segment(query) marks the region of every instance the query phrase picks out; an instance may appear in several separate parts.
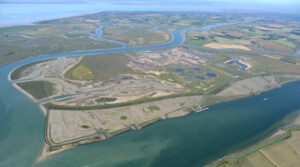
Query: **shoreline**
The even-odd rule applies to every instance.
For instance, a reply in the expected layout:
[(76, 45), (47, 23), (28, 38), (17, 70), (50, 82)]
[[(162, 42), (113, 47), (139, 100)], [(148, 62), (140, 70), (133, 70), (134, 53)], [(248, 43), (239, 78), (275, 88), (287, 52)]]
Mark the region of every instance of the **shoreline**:
[[(252, 145), (246, 148), (236, 152), (230, 154), (225, 156), (206, 165), (203, 167), (215, 167), (224, 162), (232, 163), (236, 161), (235, 158), (239, 159), (238, 158), (238, 156), (242, 156), (244, 154), (253, 153), (253, 154), (259, 150), (266, 147), (283, 141), (290, 138), (291, 136), (291, 132), (294, 131), (300, 131), (300, 124), (297, 124), (283, 129), (279, 129), (279, 130), (274, 132), (273, 135), (270, 136), (260, 141), (259, 141)], [(298, 118), (300, 121), (300, 113), (298, 113)], [(278, 133), (277, 134), (277, 135), (274, 134)]]
[[(291, 137), (290, 132), (293, 131), (300, 131), (300, 110), (297, 110), (292, 113), (281, 120), (279, 123), (282, 124), (282, 127), (278, 127), (276, 131), (275, 129), (270, 135), (263, 139), (246, 148), (232, 153), (222, 157), (204, 166), (205, 167), (214, 167), (219, 164), (227, 161), (231, 162), (233, 158), (235, 158), (239, 155), (243, 154), (247, 154), (247, 152), (253, 152), (250, 150), (252, 150), (258, 147), (262, 147), (262, 149), (265, 145), (269, 145), (278, 143), (282, 141)], [(286, 137), (279, 141), (273, 142), (270, 143), (272, 144), (268, 144), (270, 141), (275, 140), (278, 138), (281, 138), (281, 136), (287, 136), (285, 135), (289, 135), (286, 139)]]
[[(188, 115), (193, 112), (201, 112), (207, 110), (200, 110), (216, 104), (236, 100), (247, 97), (260, 94), (271, 90), (277, 88), (278, 88), (287, 83), (295, 81), (300, 79), (300, 75), (292, 74), (272, 74), (274, 75), (259, 76), (255, 76), (244, 78), (239, 78), (230, 84), (231, 86), (235, 83), (240, 81), (249, 79), (253, 78), (257, 78), (268, 77), (273, 76), (276, 81), (276, 84), (271, 84), (270, 87), (265, 87), (260, 91), (254, 93), (250, 92), (241, 96), (240, 95), (226, 96), (218, 95), (218, 93), (214, 94), (210, 94), (204, 95), (202, 93), (203, 98), (200, 103), (201, 108), (191, 108), (191, 112), (181, 115), (176, 116), (175, 112), (175, 117), (182, 117)], [(127, 129), (119, 133), (113, 135), (108, 137), (104, 137), (99, 134), (95, 134), (91, 136), (87, 136), (77, 139), (75, 139), (69, 143), (64, 144), (52, 145), (47, 141), (49, 135), (47, 129), (48, 110), (43, 104), (39, 104), (41, 111), (45, 117), (45, 126), (44, 137), (45, 137), (43, 150), (37, 159), (37, 163), (38, 162), (42, 161), (54, 155), (77, 146), (96, 142), (106, 140), (106, 139), (129, 131), (134, 129)], [(13, 86), (35, 102), (36, 103), (38, 102), (34, 97), (17, 85), (17, 81), (16, 83), (12, 83)], [(221, 101), (217, 100), (212, 100), (212, 103), (208, 104), (205, 104), (207, 97), (214, 97), (221, 98)], [(286, 81), (281, 82), (279, 76), (286, 77)], [(55, 147), (55, 151), (49, 151), (50, 147)], [(10, 75), (8, 77), (8, 81), (12, 82)], [(10, 74), (19, 67), (17, 67), (8, 74)], [(151, 125), (158, 121), (155, 121), (148, 124)], [(175, 97), (170, 97), (167, 99), (171, 99)], [(157, 101), (164, 100), (162, 99), (158, 99)], [(225, 88), (219, 92), (221, 92), (227, 88)], [(134, 103), (129, 105), (135, 105)], [(117, 108), (116, 106), (111, 108)], [(149, 102), (146, 101), (142, 103)], [(168, 117), (165, 119), (170, 119)], [(188, 96), (186, 95), (181, 97)], [(143, 127), (139, 128), (142, 129)]]
[[(56, 154), (60, 153), (64, 151), (75, 147), (81, 145), (88, 144), (96, 142), (100, 142), (102, 141), (129, 131), (134, 130), (132, 129), (128, 129), (124, 131), (121, 131), (123, 132), (112, 136), (99, 139), (92, 139), (96, 136), (92, 137), (90, 137), (84, 138), (74, 142), (63, 145), (62, 143), (61, 147), (63, 147), (53, 152), (50, 152), (46, 149), (50, 147), (48, 143), (45, 142), (43, 151), (40, 156), (41, 157), (38, 157), (39, 162), (44, 160)], [(279, 86), (277, 85), (273, 87), (266, 89), (265, 89), (262, 91), (258, 92), (255, 94), (250, 93), (244, 96), (235, 96), (235, 98), (231, 98), (227, 100), (219, 102), (220, 101), (217, 101), (214, 103), (207, 105), (202, 105), (206, 100), (206, 98), (204, 97), (200, 104), (202, 109), (204, 109), (208, 108), (213, 105), (226, 102), (237, 100), (247, 97), (253, 96), (269, 91), (273, 89), (279, 88), (283, 85), (290, 82), (294, 82), (300, 80), (298, 79), (293, 79), (295, 80), (286, 81), (279, 84)], [(193, 110), (187, 114), (174, 117), (168, 117), (165, 119), (170, 119), (178, 117), (183, 117), (191, 114), (192, 113), (209, 112), (209, 108), (207, 112), (207, 110), (203, 110), (199, 109), (200, 110)], [(269, 136), (258, 143), (264, 142), (264, 141), (269, 139), (271, 137)], [(156, 121), (149, 124), (150, 125), (151, 125), (158, 122), (159, 121)], [(299, 123), (300, 121), (300, 113), (299, 115)], [(45, 135), (47, 135), (47, 131), (45, 131)], [(144, 128), (145, 127), (141, 127), (139, 130)], [(234, 155), (238, 153), (236, 153), (231, 154)], [(220, 159), (224, 159), (224, 156), (223, 158)]]

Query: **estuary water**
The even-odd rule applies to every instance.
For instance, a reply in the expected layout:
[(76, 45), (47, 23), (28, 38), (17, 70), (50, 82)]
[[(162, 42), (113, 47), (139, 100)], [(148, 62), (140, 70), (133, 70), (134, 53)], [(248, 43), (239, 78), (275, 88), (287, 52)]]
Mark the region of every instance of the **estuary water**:
[[(98, 142), (86, 145), (82, 145), (51, 157), (40, 163), (34, 162), (42, 151), (44, 138), (44, 117), (38, 106), (27, 97), (13, 87), (8, 80), (8, 76), (11, 71), (18, 66), (33, 62), (57, 57), (68, 56), (88, 55), (134, 51), (150, 49), (156, 49), (180, 45), (184, 39), (184, 33), (191, 29), (185, 29), (172, 32), (172, 40), (166, 43), (152, 46), (134, 47), (126, 47), (102, 50), (78, 51), (38, 56), (22, 60), (0, 67), (0, 163), (0, 167), (5, 167), (9, 166), (18, 167), (29, 167), (33, 166), (42, 167), (66, 167), (70, 166), (75, 167), (145, 167), (150, 166), (161, 167), (172, 166), (176, 167), (189, 166), (202, 166), (235, 151), (242, 149), (265, 138), (281, 126), (280, 121), (290, 114), (300, 109), (300, 81), (288, 83), (281, 87), (262, 94), (230, 102), (223, 103), (211, 106), (209, 110), (201, 113), (194, 113), (185, 117), (170, 119), (156, 123), (138, 131), (133, 131), (116, 136), (102, 142)], [(198, 30), (206, 30), (223, 24), (204, 26)]]
[[(105, 141), (77, 147), (52, 157), (36, 166), (42, 166), (79, 166), (130, 167), (166, 167), (170, 166), (175, 167), (199, 167), (211, 162), (233, 152), (247, 147), (259, 141), (269, 135), (281, 126), (279, 122), (286, 116), (300, 108), (299, 100), (300, 96), (300, 81), (286, 84), (282, 87), (262, 94), (230, 102), (223, 103), (211, 106), (209, 110), (201, 113), (194, 113), (185, 117), (165, 120), (149, 126), (141, 130), (125, 133)], [(270, 100), (263, 100), (267, 98)]]
[(121, 1), (115, 3), (106, 1), (102, 1), (101, 3), (53, 3), (4, 3), (0, 1), (0, 27), (13, 25), (28, 24), (38, 21), (46, 20), (65, 17), (87, 14), (95, 13), (105, 11), (215, 11), (221, 11), (222, 5), (212, 7), (208, 2), (208, 4), (204, 2), (196, 6), (192, 4), (177, 5), (176, 3), (163, 4), (160, 2), (154, 4), (142, 3), (137, 4), (133, 3), (124, 3)]
[(300, 16), (299, 10), (300, 6), (300, 2), (286, 3), (265, 3), (256, 1), (254, 2), (236, 1), (232, 1), (229, 3), (218, 1), (210, 1), (188, 0), (183, 1), (179, 0), (163, 0), (165, 1), (157, 0), (138, 0), (134, 1), (130, 0), (114, 0), (90, 1), (84, 0), (75, 2), (70, 0), (65, 1), (55, 0), (51, 1), (43, 0), (38, 1), (33, 0), (26, 3), (11, 3), (14, 2), (18, 2), (18, 0), (0, 0), (0, 27), (13, 25), (30, 24), (34, 22), (39, 21), (72, 16), (94, 13), (105, 11), (204, 11), (206, 12), (235, 11), (266, 12), (274, 12), (284, 14), (291, 14), (298, 17)]

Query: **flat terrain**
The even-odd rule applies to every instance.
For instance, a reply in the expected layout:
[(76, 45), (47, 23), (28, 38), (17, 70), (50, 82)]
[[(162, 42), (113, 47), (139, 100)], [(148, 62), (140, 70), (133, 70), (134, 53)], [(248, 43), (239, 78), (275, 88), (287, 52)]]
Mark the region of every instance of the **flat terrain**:
[(168, 41), (172, 38), (171, 37), (168, 33), (163, 31), (153, 30), (151, 26), (147, 26), (140, 24), (129, 24), (125, 22), (117, 25), (109, 26), (105, 28), (103, 37), (123, 42), (131, 46), (132, 46), (153, 45), (159, 43), (163, 43)]
[(39, 99), (47, 97), (55, 94), (56, 90), (55, 85), (53, 83), (46, 81), (29, 81), (27, 82), (22, 82), (18, 83), (19, 88), (20, 87), (27, 92), (32, 95), (35, 99)]
[(110, 77), (111, 77), (122, 74), (133, 73), (134, 71), (126, 65), (131, 61), (128, 57), (121, 54), (111, 54), (109, 55), (108, 55), (85, 56), (81, 61), (68, 71), (65, 73), (66, 78), (76, 80), (104, 80)]
[(213, 30), (203, 31), (192, 31), (188, 32), (187, 37), (186, 44), (192, 44), (202, 46), (207, 48), (220, 49), (233, 49), (249, 51), (268, 51), (280, 54), (284, 54), (286, 55), (295, 53), (299, 45), (299, 37), (296, 35), (297, 33), (296, 27), (298, 26), (298, 23), (292, 21), (288, 23), (283, 19), (278, 19), (273, 22), (269, 22), (265, 20), (259, 20), (255, 23), (246, 23), (227, 25)]
[(226, 44), (212, 43), (207, 43), (209, 44), (205, 44), (204, 47), (216, 49), (236, 49), (249, 51), (250, 49), (245, 46), (241, 45)]
[(295, 167), (300, 165), (300, 156), (299, 149), (300, 137), (300, 133), (299, 128), (295, 128), (291, 130), (287, 130), (283, 133), (266, 141), (261, 144), (256, 146), (236, 155), (237, 156), (231, 156), (211, 165), (215, 167), (225, 167), (223, 166), (230, 167), (234, 166), (245, 167), (261, 167), (259, 166), (268, 167)]
[(170, 117), (177, 117), (186, 115), (189, 113), (189, 109), (197, 105), (201, 102), (202, 98), (201, 96), (193, 96), (189, 97), (182, 97), (140, 104), (132, 105), (124, 107), (119, 107), (111, 109), (91, 110), (79, 110), (75, 111), (69, 110), (48, 110), (48, 129), (47, 133), (51, 144), (55, 145), (68, 144), (85, 137), (92, 136), (98, 136), (102, 139), (107, 138), (104, 136), (112, 136), (131, 129), (136, 130), (155, 122)]
[[(211, 18), (201, 14), (189, 13), (184, 14), (173, 12), (175, 13), (129, 12), (122, 12), (122, 14), (115, 12), (104, 12), (95, 14), (61, 19), (40, 22), (37, 24), (25, 26), (17, 26), (0, 28), (0, 65), (21, 59), (46, 54), (56, 53), (79, 50), (107, 49), (110, 48), (121, 47), (118, 44), (99, 39), (100, 36), (110, 39), (117, 40), (131, 46), (140, 46), (157, 44), (169, 41), (171, 37), (167, 30), (172, 30), (180, 28), (200, 27), (206, 24), (212, 24), (233, 18)], [(103, 34), (96, 33), (96, 29), (103, 29)], [(169, 25), (168, 28), (164, 28), (165, 25)], [(203, 21), (199, 21), (200, 17)]]
[[(57, 34), (56, 28), (59, 32), (67, 28), (64, 26), (47, 29), (44, 31), (43, 28), (38, 28), (38, 26), (20, 26), (22, 27), (4, 28), (0, 28), (0, 65), (2, 65), (17, 60), (40, 55), (47, 54), (64, 52), (68, 51), (81, 50), (102, 49), (118, 47), (117, 45), (100, 41), (95, 40), (90, 38), (89, 36), (94, 30), (94, 26), (88, 31), (90, 32), (85, 32), (84, 36), (73, 39), (61, 34)], [(68, 31), (77, 31), (75, 26)], [(76, 26), (80, 28), (80, 25)]]
[[(173, 12), (168, 13), (160, 12), (125, 12), (121, 15), (116, 12), (105, 12), (96, 14), (41, 22), (35, 25), (6, 28), (0, 28), (0, 38), (7, 39), (5, 44), (0, 44), (0, 64), (27, 57), (50, 53), (79, 50), (103, 49), (118, 47), (131, 48), (137, 46), (141, 46), (161, 44), (171, 40), (171, 33), (177, 30), (189, 28), (198, 28), (210, 24), (225, 23), (212, 29), (195, 29), (187, 32), (182, 45), (163, 48), (110, 54), (90, 55), (82, 55), (75, 57), (61, 57), (45, 61), (31, 63), (15, 69), (11, 74), (10, 78), (14, 85), (31, 96), (45, 109), (46, 120), (46, 144), (43, 155), (45, 157), (77, 145), (102, 140), (129, 130), (137, 130), (162, 119), (184, 116), (192, 112), (199, 112), (209, 110), (208, 106), (216, 103), (240, 98), (260, 93), (280, 86), (286, 82), (300, 79), (299, 75), (300, 63), (299, 58), (293, 56), (300, 46), (300, 35), (296, 29), (300, 25), (298, 21), (278, 18), (276, 22), (271, 22), (272, 18), (266, 16), (262, 19), (245, 14), (238, 17), (232, 14), (223, 15), (208, 13)], [(243, 164), (248, 166), (254, 163), (263, 164), (267, 166), (274, 165), (277, 154), (278, 150), (286, 149), (286, 155), (291, 154), (287, 143), (268, 149), (264, 149), (246, 158)], [(295, 156), (285, 161), (297, 163)], [(231, 165), (227, 161), (222, 163)]]

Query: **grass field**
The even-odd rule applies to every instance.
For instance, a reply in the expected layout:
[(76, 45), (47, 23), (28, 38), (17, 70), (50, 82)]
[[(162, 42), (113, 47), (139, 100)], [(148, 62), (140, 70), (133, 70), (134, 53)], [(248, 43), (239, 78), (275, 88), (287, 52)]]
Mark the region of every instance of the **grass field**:
[(285, 39), (280, 39), (275, 41), (283, 45), (284, 45), (293, 49), (296, 49), (297, 48), (296, 44)]
[(78, 80), (102, 80), (122, 74), (124, 74), (133, 73), (134, 71), (126, 65), (129, 63), (130, 59), (126, 56), (122, 54), (107, 54), (105, 55), (85, 56), (80, 62), (68, 71), (65, 75), (66, 78)]
[(41, 99), (47, 97), (48, 97), (55, 94), (56, 90), (55, 85), (53, 83), (46, 81), (28, 81), (30, 82), (26, 82), (18, 83), (17, 85), (30, 94), (36, 99)]
[(294, 151), (293, 147), (288, 144), (288, 143), (284, 141), (277, 144), (275, 144), (259, 151), (271, 162), (275, 165), (278, 166), (286, 167), (291, 166), (296, 166), (300, 165), (300, 155), (299, 155)]
[(282, 59), (275, 59), (264, 56), (258, 55), (260, 56), (252, 56), (250, 62), (253, 67), (249, 70), (252, 74), (263, 74), (277, 72), (281, 72), (285, 70), (285, 69), (289, 67), (293, 67), (294, 65), (290, 63), (286, 62), (280, 60)]
[(116, 98), (102, 97), (95, 100), (97, 102), (112, 102), (117, 100), (117, 98)]
[(160, 111), (160, 107), (156, 106), (149, 106), (148, 109), (152, 111)]
[(251, 155), (245, 159), (241, 165), (243, 167), (275, 167), (273, 163), (268, 160), (261, 152), (257, 152), (257, 153)]
[(110, 26), (106, 27), (104, 33), (103, 37), (106, 38), (121, 41), (128, 44), (128, 45), (133, 46), (152, 45), (166, 42), (170, 40), (170, 36), (168, 33), (160, 31), (153, 31), (151, 27), (140, 24), (135, 25), (129, 24), (131, 25), (125, 24), (120, 24), (122, 25), (114, 26)]
[(280, 20), (283, 22), (278, 26), (274, 26), (268, 22), (264, 21), (259, 21), (255, 24), (249, 23), (245, 23), (230, 25), (226, 25), (207, 31), (192, 31), (187, 33), (187, 40), (185, 41), (187, 44), (191, 44), (198, 45), (215, 49), (236, 49), (260, 51), (265, 50), (278, 52), (286, 54), (293, 54), (299, 47), (299, 36), (298, 32), (294, 33), (298, 23), (290, 22), (285, 21), (287, 20)]
[(103, 42), (93, 40), (89, 38), (84, 38), (73, 40), (60, 37), (50, 36), (51, 37), (36, 38), (32, 38), (28, 39), (21, 37), (6, 37), (8, 38), (3, 37), (4, 39), (0, 38), (0, 65), (21, 59), (29, 57), (47, 54), (65, 52), (69, 51), (82, 50), (101, 49), (117, 47), (116, 45), (111, 44)]
[(212, 24), (229, 21), (238, 21), (243, 19), (227, 15), (223, 17), (214, 17), (214, 14), (210, 14), (182, 12), (108, 12), (102, 12), (96, 14), (52, 20), (44, 21), (39, 22), (37, 25), (19, 26), (0, 28), (0, 65), (21, 59), (33, 56), (69, 51), (80, 50), (100, 49), (116, 47), (118, 46), (98, 41), (88, 38), (91, 33), (94, 33), (98, 23), (105, 25), (104, 36), (108, 38), (122, 41), (132, 46), (151, 45), (168, 41), (171, 37), (167, 32), (159, 31), (160, 28), (156, 29), (151, 29), (154, 27), (168, 25), (167, 27), (160, 27), (164, 30), (173, 30), (183, 28), (200, 27), (208, 24)]
[(90, 69), (83, 64), (80, 64), (80, 65), (76, 67), (76, 68), (72, 70), (71, 75), (72, 77), (77, 78), (81, 80), (90, 80), (95, 78), (94, 74), (90, 71)]

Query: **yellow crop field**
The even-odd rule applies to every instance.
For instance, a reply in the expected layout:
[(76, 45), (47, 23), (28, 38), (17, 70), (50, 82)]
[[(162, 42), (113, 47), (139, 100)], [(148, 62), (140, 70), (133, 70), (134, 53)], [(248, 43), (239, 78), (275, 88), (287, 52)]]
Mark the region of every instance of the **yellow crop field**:
[(258, 152), (256, 153), (255, 153), (251, 155), (246, 158), (241, 165), (241, 167), (275, 167), (270, 161), (259, 152)]
[(287, 143), (291, 145), (296, 152), (300, 155), (300, 131), (295, 131), (293, 132), (292, 133), (292, 137), (287, 140)]
[(87, 19), (85, 20), (88, 22), (95, 23), (100, 22), (100, 20)]
[(215, 43), (207, 43), (209, 44), (205, 44), (204, 47), (215, 49), (237, 49), (250, 51), (251, 50), (247, 47), (242, 45), (230, 45)]
[(259, 26), (255, 26), (256, 29), (267, 31), (272, 31), (273, 29), (265, 27)]
[(250, 149), (248, 151), (241, 153), (236, 156), (233, 156), (217, 162), (210, 167), (224, 167), (224, 164), (231, 167), (300, 167), (300, 130), (294, 130), (292, 131), (286, 131), (284, 134), (278, 135), (278, 137), (273, 138), (258, 146)]
[(277, 60), (281, 60), (279, 59), (283, 58), (283, 56), (275, 55), (264, 54), (263, 56), (266, 57)]
[(295, 166), (299, 166), (300, 164), (300, 155), (296, 153), (292, 147), (286, 142), (280, 142), (280, 143), (272, 145), (271, 147), (268, 147), (260, 151), (264, 154), (265, 158), (266, 157), (277, 166), (286, 167)]
[(91, 72), (89, 68), (82, 64), (81, 64), (72, 71), (72, 76), (73, 78), (82, 79), (93, 79), (95, 77), (93, 73)]

